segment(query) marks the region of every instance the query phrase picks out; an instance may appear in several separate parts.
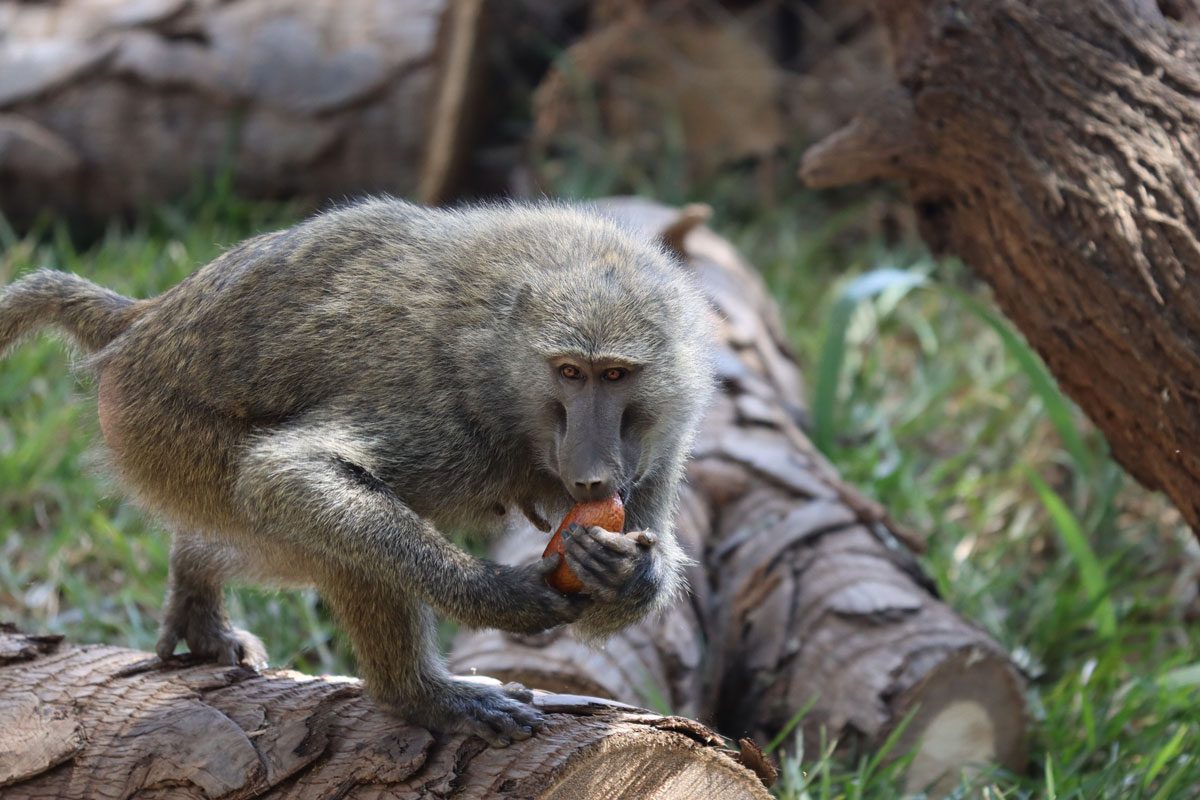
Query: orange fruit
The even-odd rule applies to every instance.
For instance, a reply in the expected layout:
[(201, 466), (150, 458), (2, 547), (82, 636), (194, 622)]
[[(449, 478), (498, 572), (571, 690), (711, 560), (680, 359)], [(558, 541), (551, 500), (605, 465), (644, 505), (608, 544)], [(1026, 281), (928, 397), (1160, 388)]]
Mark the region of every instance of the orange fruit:
[[(624, 506), (619, 496), (615, 494), (609, 498), (576, 504), (565, 516), (549, 542), (543, 554), (544, 558), (553, 553), (563, 554), (565, 549), (562, 533), (574, 523), (586, 528), (596, 526), (615, 533), (623, 533), (625, 517)], [(573, 594), (581, 591), (584, 585), (567, 564), (564, 555), (558, 566), (547, 578), (548, 585), (565, 594)]]

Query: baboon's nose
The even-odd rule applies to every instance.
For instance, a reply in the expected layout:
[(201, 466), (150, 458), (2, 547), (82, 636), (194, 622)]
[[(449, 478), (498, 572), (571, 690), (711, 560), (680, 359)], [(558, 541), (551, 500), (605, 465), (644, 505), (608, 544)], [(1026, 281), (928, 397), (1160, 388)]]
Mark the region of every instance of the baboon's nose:
[(600, 475), (574, 481), (571, 493), (576, 502), (584, 502), (598, 500), (611, 496), (614, 490), (611, 475)]

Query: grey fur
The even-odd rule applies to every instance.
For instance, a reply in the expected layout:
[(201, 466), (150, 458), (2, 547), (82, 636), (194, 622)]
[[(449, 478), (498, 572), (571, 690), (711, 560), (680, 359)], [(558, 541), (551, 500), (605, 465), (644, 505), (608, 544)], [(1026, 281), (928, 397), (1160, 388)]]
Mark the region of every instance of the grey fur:
[(23, 337), (49, 324), (57, 324), (85, 349), (94, 350), (107, 344), (129, 325), (136, 314), (138, 304), (134, 301), (96, 285), (78, 276), (49, 270), (39, 270), (10, 286), (0, 297), (0, 357)]
[[(181, 638), (202, 656), (259, 663), (264, 653), (257, 638), (229, 626), (220, 588), (232, 576), (317, 586), (351, 637), (367, 684), (377, 699), (414, 721), (448, 731), (469, 730), (498, 745), (529, 736), (541, 721), (521, 687), (487, 688), (448, 676), (433, 643), (432, 613), (447, 614), (462, 623), (528, 633), (571, 622), (585, 636), (604, 636), (668, 604), (683, 590), (683, 556), (671, 531), (672, 508), (692, 436), (711, 390), (707, 305), (684, 271), (660, 249), (593, 213), (557, 204), (436, 210), (378, 198), (245, 241), (155, 299), (133, 302), (67, 274), (42, 271), (14, 284), (0, 298), (0, 350), (40, 326), (57, 323), (92, 355), (87, 363), (98, 375), (101, 426), (116, 474), (129, 491), (177, 530), (160, 655), (168, 658)], [(580, 475), (600, 469), (613, 488), (627, 492), (627, 530), (647, 532), (623, 538), (596, 528), (575, 530), (565, 556), (585, 582), (586, 597), (560, 595), (543, 582), (558, 557), (518, 567), (477, 559), (452, 544), (438, 529), (490, 530), (497, 526), (497, 506), (558, 520), (584, 479), (567, 480), (567, 461)], [(611, 359), (638, 364), (637, 379), (598, 399), (613, 422), (604, 429), (562, 419), (560, 374), (551, 362), (564, 355), (601, 366)]]

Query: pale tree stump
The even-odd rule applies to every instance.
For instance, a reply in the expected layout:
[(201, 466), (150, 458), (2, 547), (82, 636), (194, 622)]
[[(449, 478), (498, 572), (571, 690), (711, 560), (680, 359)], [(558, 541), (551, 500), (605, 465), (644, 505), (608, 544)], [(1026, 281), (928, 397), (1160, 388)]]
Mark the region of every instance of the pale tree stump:
[[(909, 713), (913, 714), (895, 752), (917, 749), (906, 782), (914, 790), (957, 782), (959, 770), (994, 762), (1016, 770), (1024, 765), (1026, 719), (1022, 677), (998, 644), (939, 600), (910, 552), (920, 544), (888, 519), (882, 509), (842, 481), (804, 435), (801, 381), (771, 301), (760, 279), (727, 242), (702, 226), (703, 216), (695, 207), (679, 212), (639, 199), (603, 202), (604, 210), (681, 250), (707, 290), (721, 321), (718, 368), (723, 390), (706, 417), (677, 514), (679, 538), (698, 563), (691, 571), (692, 601), (615, 636), (602, 651), (580, 644), (563, 630), (526, 638), (492, 631), (460, 634), (451, 664), (556, 691), (586, 691), (637, 704), (666, 704), (673, 710), (710, 721), (727, 734), (769, 741), (802, 709), (811, 705), (802, 727), (806, 753), (817, 752), (822, 729), (849, 749), (877, 748)], [(496, 551), (506, 561), (537, 556), (548, 536), (518, 522)]]
[(445, 198), (457, 183), (479, 121), (473, 114), (480, 85), (482, 0), (273, 0), (96, 2), (81, 0), (40, 3), (0, 0), (0, 212), (24, 221), (42, 210), (103, 219), (179, 198), (200, 181), (228, 172), (234, 189), (244, 197), (327, 199), (381, 191), (412, 195), (431, 203)]
[(1200, 280), (1200, 39), (1198, 5), (1191, 0), (1108, 0), (873, 0), (876, 15), (889, 40), (898, 87), (882, 102), (871, 103), (856, 121), (806, 152), (801, 175), (813, 186), (833, 186), (877, 178), (900, 179), (907, 187), (926, 239), (936, 250), (957, 253), (993, 287), (997, 303), (1042, 356), (1062, 387), (1104, 433), (1118, 462), (1146, 487), (1165, 491), (1194, 530), (1200, 533), (1200, 398)]
[(373, 705), (357, 680), (272, 670), (260, 675), (248, 669), (205, 665), (165, 666), (147, 653), (106, 646), (66, 646), (56, 637), (27, 636), (0, 625), (0, 795), (7, 800), (45, 800), (253, 798), (312, 800), (331, 798), (538, 798), (549, 800), (689, 800), (696, 797), (764, 800), (770, 796), (755, 773), (740, 764), (711, 730), (687, 719), (663, 716), (598, 698), (539, 693), (535, 702), (549, 715), (547, 727), (532, 739), (496, 750), (475, 737), (446, 736), (404, 723)]

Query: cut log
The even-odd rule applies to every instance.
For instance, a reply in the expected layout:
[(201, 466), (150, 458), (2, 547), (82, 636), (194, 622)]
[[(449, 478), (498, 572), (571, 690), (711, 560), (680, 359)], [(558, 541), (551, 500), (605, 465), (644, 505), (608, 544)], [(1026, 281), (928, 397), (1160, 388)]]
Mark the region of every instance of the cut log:
[[(601, 22), (562, 54), (537, 89), (534, 98), (533, 163), (540, 168), (548, 185), (554, 183), (556, 171), (582, 160), (610, 173), (628, 166), (641, 170), (682, 157), (691, 176), (711, 175), (717, 168), (742, 161), (768, 158), (782, 148), (781, 73), (763, 48), (736, 26), (693, 19), (689, 14), (643, 14), (639, 4), (619, 4), (622, 10), (598, 15)], [(602, 145), (608, 142), (618, 142), (616, 149)]]
[(175, 798), (413, 798), (453, 796), (459, 798), (543, 798), (547, 800), (689, 800), (700, 797), (762, 799), (770, 797), (757, 775), (739, 763), (712, 731), (690, 720), (663, 716), (597, 698), (539, 693), (535, 702), (547, 715), (547, 727), (533, 738), (502, 749), (489, 748), (477, 737), (447, 736), (407, 724), (372, 704), (356, 680), (273, 670), (260, 674), (246, 668), (162, 663), (147, 653), (106, 646), (65, 646), (58, 637), (28, 636), (0, 625), (0, 795), (9, 800), (91, 800), (102, 797)]
[[(661, 174), (664, 164), (682, 162), (693, 178), (711, 177), (756, 161), (762, 165), (760, 188), (770, 188), (775, 155), (789, 142), (812, 142), (845, 125), (864, 105), (863, 94), (877, 91), (887, 71), (884, 37), (873, 20), (867, 0), (738, 0), (734, 2), (595, 0), (546, 4), (532, 0), (512, 0), (524, 14), (545, 20), (540, 28), (567, 48), (544, 75), (528, 74), (540, 83), (534, 97), (534, 130), (530, 165), (549, 187), (562, 169), (578, 169), (578, 162), (592, 163), (611, 180), (620, 181), (623, 168), (639, 178)], [(575, 41), (560, 21), (586, 18), (586, 28)]]
[(83, 0), (42, 3), (0, 1), (0, 212), (25, 220), (41, 209), (103, 218), (181, 197), (200, 180), (228, 171), (237, 193), (250, 198), (328, 198), (384, 190), (437, 201), (450, 194), (476, 127), (469, 111), (480, 73), (479, 42), (482, 19), (480, 0), (303, 0), (234, 0), (218, 3), (195, 0), (153, 0), (135, 3), (99, 3)]
[(1200, 532), (1200, 455), (1193, 446), (1200, 432), (1200, 180), (1200, 44), (1194, 3), (1112, 0), (1049, 3), (1032, 0), (876, 0), (877, 15), (890, 40), (895, 72), (902, 88), (891, 97), (886, 117), (905, 120), (904, 126), (878, 125), (879, 109), (871, 108), (854, 128), (814, 147), (805, 157), (804, 174), (819, 186), (879, 176), (904, 180), (927, 240), (937, 250), (958, 254), (993, 287), (998, 304), (1042, 356), (1060, 384), (1106, 436), (1115, 458), (1143, 485), (1166, 492), (1195, 531)]
[[(679, 213), (645, 200), (605, 202), (604, 209), (651, 235), (678, 239), (719, 314), (721, 338), (717, 361), (723, 390), (705, 420), (676, 517), (680, 540), (698, 563), (691, 572), (692, 601), (615, 636), (603, 650), (592, 649), (561, 630), (528, 638), (483, 631), (460, 634), (452, 664), (556, 691), (588, 691), (628, 702), (661, 706), (711, 721), (728, 734), (771, 740), (803, 709), (810, 709), (802, 724), (806, 752), (817, 752), (822, 729), (850, 748), (875, 748), (910, 714), (896, 753), (917, 748), (907, 779), (911, 790), (957, 781), (960, 769), (991, 762), (1019, 770), (1024, 764), (1026, 723), (1022, 678), (999, 645), (940, 601), (910, 551), (920, 543), (889, 519), (880, 507), (840, 480), (803, 434), (802, 384), (767, 289), (728, 243), (703, 226), (679, 236)], [(503, 560), (537, 556), (547, 535), (519, 524), (497, 547)]]

